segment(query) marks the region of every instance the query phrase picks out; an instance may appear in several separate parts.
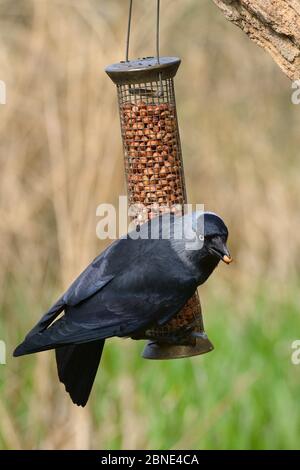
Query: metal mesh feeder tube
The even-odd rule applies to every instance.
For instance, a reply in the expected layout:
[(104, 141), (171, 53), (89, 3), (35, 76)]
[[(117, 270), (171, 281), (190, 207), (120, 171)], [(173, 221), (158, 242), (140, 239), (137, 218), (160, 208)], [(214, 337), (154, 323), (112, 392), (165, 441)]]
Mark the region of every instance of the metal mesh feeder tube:
[[(148, 57), (132, 61), (126, 61), (108, 66), (105, 71), (117, 86), (121, 131), (123, 144), (125, 173), (129, 205), (143, 208), (134, 212), (133, 218), (137, 224), (142, 224), (152, 217), (169, 212), (182, 215), (183, 204), (187, 203), (180, 139), (177, 117), (174, 84), (174, 78), (180, 64), (180, 59), (176, 57), (161, 57), (158, 64), (157, 58)], [(162, 326), (154, 325), (133, 339), (148, 339), (149, 341), (143, 353), (143, 358), (154, 359), (166, 359), (186, 357), (202, 354), (211, 351), (213, 347), (204, 330), (200, 301), (197, 292), (173, 319)]]

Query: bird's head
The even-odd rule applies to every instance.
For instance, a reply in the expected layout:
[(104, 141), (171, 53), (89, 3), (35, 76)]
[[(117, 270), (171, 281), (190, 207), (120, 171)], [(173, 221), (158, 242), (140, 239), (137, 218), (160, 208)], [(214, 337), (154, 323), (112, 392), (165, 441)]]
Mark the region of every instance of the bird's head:
[(193, 221), (193, 230), (195, 231), (199, 241), (203, 243), (202, 253), (213, 257), (217, 260), (221, 260), (227, 264), (231, 264), (232, 259), (226, 244), (228, 236), (228, 230), (222, 219), (216, 214), (209, 212), (205, 212), (200, 214), (194, 213)]

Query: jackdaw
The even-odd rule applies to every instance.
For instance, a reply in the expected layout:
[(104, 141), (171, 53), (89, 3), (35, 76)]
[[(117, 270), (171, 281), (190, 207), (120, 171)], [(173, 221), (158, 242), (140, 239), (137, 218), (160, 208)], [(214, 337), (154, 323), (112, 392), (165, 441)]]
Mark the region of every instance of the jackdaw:
[(228, 264), (232, 261), (227, 246), (228, 230), (222, 219), (214, 213), (206, 212), (195, 212), (180, 217), (168, 214), (154, 218), (113, 243), (98, 256), (79, 276), (69, 288), (45, 314), (14, 352), (14, 357), (52, 349), (55, 349), (59, 379), (65, 386), (75, 404), (83, 406), (87, 403), (102, 354), (105, 339), (115, 336), (122, 337), (136, 337), (146, 329), (164, 324), (177, 314), (200, 285), (205, 282), (221, 260)]

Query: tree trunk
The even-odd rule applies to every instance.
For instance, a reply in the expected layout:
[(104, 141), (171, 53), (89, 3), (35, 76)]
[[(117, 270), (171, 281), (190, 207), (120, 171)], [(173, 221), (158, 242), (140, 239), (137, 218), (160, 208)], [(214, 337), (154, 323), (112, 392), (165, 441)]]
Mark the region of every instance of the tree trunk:
[(216, 5), (220, 8), (227, 19), (239, 27), (256, 43), (271, 54), (273, 58), (283, 71), (290, 79), (295, 80), (300, 78), (300, 0), (213, 0)]

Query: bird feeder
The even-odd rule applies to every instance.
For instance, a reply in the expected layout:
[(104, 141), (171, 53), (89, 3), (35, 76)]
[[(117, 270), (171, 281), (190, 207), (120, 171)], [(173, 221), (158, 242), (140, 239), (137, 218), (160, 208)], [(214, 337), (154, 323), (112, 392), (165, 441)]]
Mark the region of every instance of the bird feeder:
[[(170, 211), (179, 215), (183, 215), (183, 206), (187, 201), (181, 147), (177, 116), (174, 85), (174, 79), (181, 60), (175, 57), (153, 57), (145, 57), (135, 60), (128, 60), (129, 37), (132, 2), (130, 2), (130, 11), (128, 31), (126, 60), (108, 66), (105, 70), (117, 87), (118, 102), (124, 157), (124, 163), (129, 205), (135, 208), (132, 216), (137, 224), (141, 224), (153, 217)], [(149, 341), (143, 353), (143, 357), (149, 359), (167, 359), (194, 356), (211, 351), (213, 347), (204, 330), (200, 301), (197, 292), (173, 319), (163, 326), (154, 325), (134, 339), (148, 339)]]

